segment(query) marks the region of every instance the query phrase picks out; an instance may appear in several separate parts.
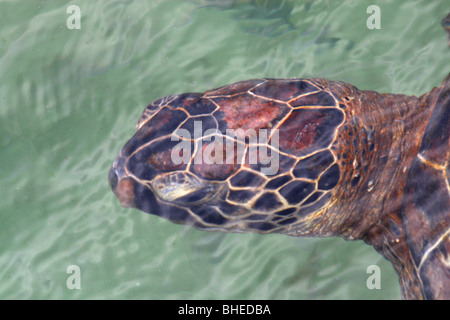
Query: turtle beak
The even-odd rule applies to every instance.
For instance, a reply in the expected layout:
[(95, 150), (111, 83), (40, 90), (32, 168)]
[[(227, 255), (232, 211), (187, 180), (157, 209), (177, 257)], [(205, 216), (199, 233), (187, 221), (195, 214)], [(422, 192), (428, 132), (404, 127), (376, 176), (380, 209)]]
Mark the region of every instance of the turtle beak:
[(119, 201), (124, 208), (135, 207), (135, 184), (134, 180), (125, 173), (122, 165), (124, 161), (119, 155), (114, 161), (109, 171), (108, 180), (112, 190), (117, 197)]

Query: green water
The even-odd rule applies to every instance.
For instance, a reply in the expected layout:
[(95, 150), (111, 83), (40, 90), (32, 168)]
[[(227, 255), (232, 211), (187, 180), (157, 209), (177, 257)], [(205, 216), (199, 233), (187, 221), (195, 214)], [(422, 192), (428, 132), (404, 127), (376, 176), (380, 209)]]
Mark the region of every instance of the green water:
[[(400, 292), (397, 277), (390, 264), (364, 243), (344, 241), (338, 238), (316, 239), (292, 238), (281, 235), (225, 234), (203, 232), (170, 223), (160, 218), (120, 207), (107, 182), (108, 169), (117, 152), (133, 133), (135, 124), (142, 110), (150, 101), (165, 95), (209, 89), (240, 80), (262, 77), (322, 77), (349, 82), (361, 89), (420, 95), (439, 85), (448, 72), (448, 50), (440, 22), (449, 9), (447, 1), (212, 1), (205, 0), (179, 1), (172, 0), (144, 1), (75, 1), (81, 10), (81, 30), (69, 30), (66, 25), (68, 7), (75, 2), (56, 1), (0, 1), (0, 299), (400, 299)], [(368, 30), (366, 8), (373, 3), (381, 7), (381, 30)], [(381, 268), (381, 290), (368, 290), (366, 268), (374, 263)], [(67, 267), (77, 265), (81, 272), (81, 289), (69, 289)]]

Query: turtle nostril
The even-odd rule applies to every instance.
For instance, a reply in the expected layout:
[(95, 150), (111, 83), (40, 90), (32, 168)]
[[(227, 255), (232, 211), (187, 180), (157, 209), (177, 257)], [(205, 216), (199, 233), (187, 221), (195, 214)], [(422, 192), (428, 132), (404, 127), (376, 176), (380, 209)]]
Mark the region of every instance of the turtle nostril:
[(128, 178), (124, 178), (126, 179), (121, 179), (116, 188), (115, 193), (121, 205), (125, 208), (135, 207), (135, 189), (134, 184), (132, 180)]
[(117, 187), (118, 181), (118, 176), (117, 176), (115, 168), (112, 166), (109, 171), (108, 178), (109, 183), (113, 192), (115, 192)]
[(110, 185), (112, 190), (118, 199), (122, 206), (126, 208), (130, 207), (134, 207), (135, 203), (134, 184), (131, 178), (126, 175), (125, 176), (121, 174), (120, 175), (121, 169), (119, 166), (118, 168), (115, 162), (109, 170), (108, 179)]

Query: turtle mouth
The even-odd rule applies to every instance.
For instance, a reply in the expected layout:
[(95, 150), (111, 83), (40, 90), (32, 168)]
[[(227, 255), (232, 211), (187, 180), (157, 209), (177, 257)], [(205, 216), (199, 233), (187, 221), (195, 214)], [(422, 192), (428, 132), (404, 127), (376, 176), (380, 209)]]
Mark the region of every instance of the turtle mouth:
[(132, 180), (130, 179), (124, 179), (119, 182), (119, 183), (114, 193), (115, 193), (121, 205), (125, 208), (127, 208), (136, 207), (135, 202), (134, 184)]
[[(163, 201), (167, 204), (174, 204), (183, 207), (189, 207), (199, 205), (211, 201), (218, 196), (219, 192), (225, 188), (221, 183), (206, 182), (187, 172), (175, 172), (161, 173), (150, 181), (146, 181), (136, 180), (134, 176), (128, 174), (124, 167), (125, 163), (125, 159), (119, 155), (114, 161), (108, 173), (108, 180), (112, 190), (124, 208), (137, 208), (149, 213), (158, 215), (158, 211)], [(146, 202), (152, 203), (146, 207)]]
[(136, 207), (135, 202), (135, 192), (134, 181), (130, 178), (126, 176), (124, 177), (120, 169), (121, 168), (118, 164), (119, 160), (115, 160), (108, 173), (108, 180), (112, 190), (118, 199), (121, 205), (125, 208)]

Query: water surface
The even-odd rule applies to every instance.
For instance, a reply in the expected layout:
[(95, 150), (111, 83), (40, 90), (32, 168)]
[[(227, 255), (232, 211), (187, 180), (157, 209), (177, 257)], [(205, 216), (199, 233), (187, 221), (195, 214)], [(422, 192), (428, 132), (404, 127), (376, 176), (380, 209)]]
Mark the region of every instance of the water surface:
[[(81, 10), (81, 30), (71, 30), (66, 27), (68, 1), (0, 1), (0, 276), (0, 299), (400, 299), (400, 291), (397, 276), (388, 262), (363, 242), (349, 242), (338, 238), (316, 239), (294, 238), (281, 235), (222, 234), (197, 231), (133, 210), (121, 208), (107, 182), (108, 169), (117, 152), (132, 134), (140, 113), (149, 102), (164, 95), (206, 90), (236, 81), (262, 77), (321, 77), (349, 82), (361, 89), (420, 95), (439, 85), (448, 72), (448, 50), (440, 22), (449, 7), (438, 1), (210, 1), (206, 0), (110, 1), (76, 1)], [(373, 3), (381, 8), (381, 30), (368, 30), (366, 8)], [(368, 266), (374, 264), (381, 267), (381, 290), (369, 290), (366, 285)], [(69, 290), (66, 284), (69, 265), (78, 265), (81, 271), (81, 289)]]

